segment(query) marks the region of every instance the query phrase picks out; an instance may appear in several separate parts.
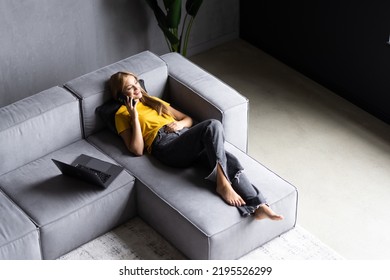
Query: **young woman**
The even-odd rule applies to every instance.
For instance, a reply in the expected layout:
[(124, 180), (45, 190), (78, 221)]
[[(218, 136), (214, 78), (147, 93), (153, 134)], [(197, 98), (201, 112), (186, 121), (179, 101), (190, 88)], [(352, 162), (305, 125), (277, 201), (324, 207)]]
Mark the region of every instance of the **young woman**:
[(165, 164), (176, 167), (185, 167), (190, 165), (200, 158), (207, 157), (210, 174), (206, 179), (216, 182), (216, 191), (228, 205), (236, 206), (243, 216), (253, 215), (258, 220), (266, 218), (274, 220), (282, 220), (283, 216), (276, 214), (266, 203), (264, 198), (257, 188), (253, 186), (243, 172), (243, 169), (236, 157), (224, 150), (224, 134), (222, 124), (216, 120), (207, 120), (193, 126), (193, 120), (188, 116), (172, 107), (166, 102), (156, 97), (151, 96), (142, 88), (136, 75), (129, 72), (118, 72), (110, 77), (110, 85), (113, 98), (122, 101), (125, 105), (120, 107), (115, 116), (116, 127), (128, 150), (136, 156), (142, 156), (145, 150)]

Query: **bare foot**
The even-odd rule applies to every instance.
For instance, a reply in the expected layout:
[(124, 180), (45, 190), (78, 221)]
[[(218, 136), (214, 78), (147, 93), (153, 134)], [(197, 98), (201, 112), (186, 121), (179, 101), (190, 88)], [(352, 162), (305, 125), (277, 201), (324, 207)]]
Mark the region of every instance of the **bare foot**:
[(236, 206), (241, 206), (246, 204), (244, 200), (237, 194), (231, 186), (230, 183), (229, 185), (225, 185), (217, 186), (216, 191), (229, 205)]
[(254, 216), (256, 220), (260, 220), (263, 219), (268, 218), (275, 221), (282, 220), (285, 218), (281, 215), (276, 214), (270, 207), (265, 204), (263, 204), (259, 206), (259, 208), (255, 211), (255, 215)]
[(236, 206), (241, 206), (246, 204), (244, 200), (236, 193), (231, 185), (225, 176), (221, 166), (218, 162), (217, 167), (217, 186), (216, 191), (229, 205)]

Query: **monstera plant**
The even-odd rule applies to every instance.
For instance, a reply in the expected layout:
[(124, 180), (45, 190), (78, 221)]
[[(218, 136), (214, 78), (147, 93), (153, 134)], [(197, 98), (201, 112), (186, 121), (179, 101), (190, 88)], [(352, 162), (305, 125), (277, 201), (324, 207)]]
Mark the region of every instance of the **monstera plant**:
[(182, 0), (163, 0), (164, 10), (159, 6), (158, 0), (145, 0), (153, 11), (157, 20), (158, 24), (164, 35), (171, 52), (178, 52), (185, 56), (186, 56), (189, 37), (190, 32), (195, 18), (203, 1), (204, 0), (187, 0), (185, 6), (185, 16), (180, 31), (179, 29), (182, 13)]

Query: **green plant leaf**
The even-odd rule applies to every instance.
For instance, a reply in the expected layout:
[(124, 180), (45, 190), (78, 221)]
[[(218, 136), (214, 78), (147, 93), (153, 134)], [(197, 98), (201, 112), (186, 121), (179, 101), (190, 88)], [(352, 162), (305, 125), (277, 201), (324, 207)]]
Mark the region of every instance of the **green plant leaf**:
[(157, 0), (145, 0), (150, 7), (153, 11), (154, 13), (159, 26), (163, 26), (164, 28), (168, 28), (168, 26), (166, 16), (162, 9), (159, 6), (157, 2)]
[(165, 0), (163, 1), (165, 9), (168, 10), (172, 4), (172, 3), (176, 1), (177, 0)]
[[(184, 21), (181, 29), (181, 33), (178, 35), (178, 28), (181, 22), (182, 6), (182, 0), (163, 0), (165, 12), (159, 5), (158, 0), (145, 0), (150, 7), (153, 11), (155, 15), (159, 27), (162, 31), (165, 37), (167, 43), (170, 50), (176, 52), (181, 52), (185, 55), (188, 44), (189, 36), (192, 26), (194, 19), (200, 8), (204, 0), (187, 0), (185, 7), (186, 7), (186, 12)], [(182, 45), (182, 41), (184, 38), (184, 48)], [(189, 22), (187, 21), (189, 18)]]
[(180, 23), (181, 17), (181, 9), (182, 1), (180, 0), (164, 0), (165, 10), (166, 8), (167, 14), (167, 23), (169, 28), (177, 29)]
[(187, 13), (193, 17), (195, 17), (199, 10), (202, 4), (203, 0), (187, 0), (186, 5), (186, 9)]
[(162, 30), (164, 35), (169, 42), (170, 46), (170, 49), (177, 52), (178, 51), (178, 47), (180, 42), (177, 36), (170, 31), (167, 27), (159, 25), (160, 29)]

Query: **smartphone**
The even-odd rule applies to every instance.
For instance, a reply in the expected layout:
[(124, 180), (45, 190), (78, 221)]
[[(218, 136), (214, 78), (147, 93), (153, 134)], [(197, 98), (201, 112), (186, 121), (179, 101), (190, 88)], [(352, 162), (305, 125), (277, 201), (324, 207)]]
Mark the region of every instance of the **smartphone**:
[[(122, 93), (118, 93), (117, 95), (117, 99), (121, 104), (126, 105), (128, 96), (127, 96)], [(135, 99), (132, 99), (132, 106), (134, 107), (136, 104), (137, 103)]]
[(120, 92), (118, 92), (117, 95), (117, 99), (122, 105), (126, 105), (127, 101), (127, 96)]

